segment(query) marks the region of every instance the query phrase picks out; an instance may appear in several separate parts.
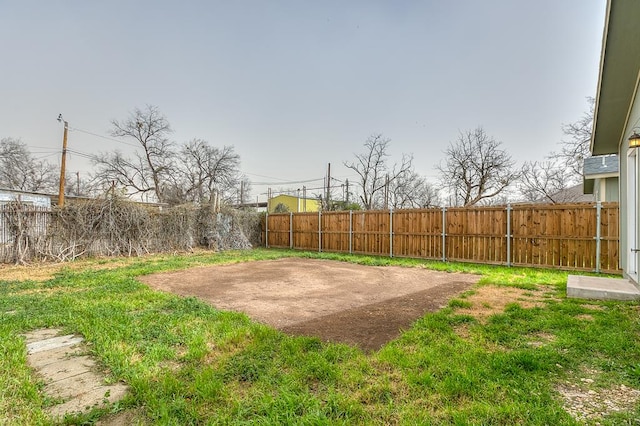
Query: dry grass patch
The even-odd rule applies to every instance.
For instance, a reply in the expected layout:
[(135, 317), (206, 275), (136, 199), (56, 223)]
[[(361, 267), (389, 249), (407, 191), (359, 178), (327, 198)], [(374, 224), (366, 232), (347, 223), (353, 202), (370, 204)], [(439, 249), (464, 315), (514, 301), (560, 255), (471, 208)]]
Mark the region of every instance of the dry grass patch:
[(41, 282), (46, 281), (53, 278), (55, 273), (59, 272), (63, 267), (69, 265), (63, 264), (46, 264), (21, 265), (14, 265), (0, 264), (0, 281), (24, 281), (29, 280)]
[(581, 304), (582, 307), (586, 309), (597, 311), (605, 311), (606, 309), (604, 306), (591, 304)]
[(622, 384), (608, 388), (592, 389), (593, 379), (583, 379), (578, 383), (567, 382), (557, 385), (556, 390), (560, 395), (562, 399), (564, 409), (575, 419), (582, 422), (589, 421), (596, 421), (608, 415), (618, 412), (632, 411), (640, 400), (640, 390), (630, 388)]
[(550, 343), (556, 340), (556, 336), (552, 334), (548, 333), (536, 333), (531, 336), (531, 340), (529, 340), (527, 344), (532, 347), (540, 347)]
[(38, 295), (42, 294), (46, 295), (50, 294), (71, 293), (78, 293), (85, 292), (87, 289), (82, 289), (62, 287), (56, 287), (36, 288), (24, 290), (13, 293), (12, 294), (20, 296), (29, 295)]
[(528, 309), (536, 307), (542, 307), (546, 305), (539, 298), (538, 291), (534, 292), (512, 287), (492, 286), (488, 285), (479, 288), (471, 295), (464, 299), (467, 302), (471, 303), (472, 307), (456, 309), (456, 313), (463, 314), (472, 316), (482, 323), (485, 323), (488, 317), (504, 312), (506, 306), (515, 302), (519, 304), (522, 308)]
[(62, 271), (85, 271), (90, 270), (94, 271), (115, 269), (129, 265), (136, 260), (133, 258), (122, 258), (116, 261), (109, 261), (107, 262), (93, 259), (87, 260), (76, 260), (72, 262), (62, 263), (35, 263), (27, 265), (16, 265), (0, 264), (0, 281), (30, 281), (43, 282), (54, 278), (56, 274)]
[(468, 323), (463, 323), (465, 324), (460, 324), (453, 327), (453, 329), (454, 333), (464, 340), (468, 340), (471, 337), (470, 326)]
[(588, 314), (580, 314), (582, 315), (577, 315), (576, 318), (580, 320), (589, 321), (593, 321), (594, 319), (594, 317), (592, 315)]

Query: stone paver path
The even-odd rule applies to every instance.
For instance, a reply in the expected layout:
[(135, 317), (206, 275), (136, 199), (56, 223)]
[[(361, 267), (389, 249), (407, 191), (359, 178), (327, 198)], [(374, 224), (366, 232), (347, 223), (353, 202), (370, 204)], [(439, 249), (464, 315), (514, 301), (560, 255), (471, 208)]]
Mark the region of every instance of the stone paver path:
[(74, 413), (83, 412), (95, 407), (118, 401), (127, 393), (127, 387), (121, 383), (105, 385), (104, 376), (100, 374), (95, 360), (88, 355), (84, 355), (83, 338), (75, 335), (60, 335), (61, 331), (56, 329), (39, 329), (26, 334), (27, 351), (29, 364), (45, 382), (44, 393), (51, 398), (60, 402), (50, 407), (47, 412), (51, 417), (58, 418), (67, 413)]

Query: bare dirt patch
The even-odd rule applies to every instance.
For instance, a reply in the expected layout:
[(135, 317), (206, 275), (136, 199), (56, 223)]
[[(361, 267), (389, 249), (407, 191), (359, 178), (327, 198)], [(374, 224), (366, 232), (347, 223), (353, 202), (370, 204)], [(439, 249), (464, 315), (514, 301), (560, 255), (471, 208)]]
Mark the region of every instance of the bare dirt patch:
[(357, 345), (366, 350), (375, 350), (393, 338), (427, 312), (444, 307), (450, 298), (469, 288), (478, 281), (479, 275), (437, 272), (419, 268), (381, 267), (366, 266), (334, 261), (290, 258), (271, 261), (260, 261), (227, 265), (193, 268), (188, 270), (150, 275), (139, 278), (153, 288), (186, 296), (194, 296), (206, 301), (218, 308), (244, 312), (254, 319), (292, 334), (317, 336), (326, 340)]
[(145, 418), (143, 410), (140, 408), (133, 409), (127, 410), (118, 413), (101, 418), (100, 420), (96, 422), (96, 426), (120, 426), (141, 425), (145, 425), (150, 424)]

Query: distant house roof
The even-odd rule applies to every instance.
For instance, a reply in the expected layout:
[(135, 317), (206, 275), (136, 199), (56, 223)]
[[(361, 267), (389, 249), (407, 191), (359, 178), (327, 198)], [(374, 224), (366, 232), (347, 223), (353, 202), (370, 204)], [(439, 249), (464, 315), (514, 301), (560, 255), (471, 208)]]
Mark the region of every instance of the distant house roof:
[[(565, 203), (588, 202), (592, 202), (596, 201), (593, 194), (583, 193), (583, 184), (577, 184), (577, 185), (563, 189), (551, 195), (551, 198), (557, 203)], [(550, 199), (545, 197), (546, 198), (540, 198), (534, 201), (529, 201), (521, 203), (515, 203), (518, 204), (527, 204), (531, 203), (538, 204), (538, 203), (543, 204), (550, 203)]]
[(601, 156), (596, 156), (585, 158), (583, 165), (583, 174), (586, 179), (590, 179), (606, 177), (614, 177), (619, 175), (619, 160), (618, 155), (605, 155)]
[(583, 168), (584, 181), (583, 182), (583, 190), (585, 194), (594, 194), (595, 184), (595, 179), (619, 177), (619, 159), (618, 155), (603, 155), (601, 156), (594, 156), (584, 159)]
[(51, 201), (50, 197), (46, 194), (31, 192), (13, 190), (0, 188), (0, 204), (16, 201), (20, 201), (40, 207), (51, 208)]
[(579, 184), (574, 186), (564, 189), (553, 195), (553, 198), (559, 202), (591, 202), (595, 201), (594, 195), (590, 194), (583, 194), (583, 185)]

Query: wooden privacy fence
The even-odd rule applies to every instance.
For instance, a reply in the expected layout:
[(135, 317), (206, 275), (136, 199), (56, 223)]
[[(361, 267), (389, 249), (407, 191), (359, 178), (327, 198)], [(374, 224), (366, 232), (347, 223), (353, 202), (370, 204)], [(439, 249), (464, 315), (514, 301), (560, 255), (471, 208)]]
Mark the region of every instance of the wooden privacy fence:
[(356, 211), (268, 214), (263, 225), (264, 239), (267, 247), (418, 258), (523, 266), (544, 267), (601, 272), (619, 272), (619, 203), (597, 203), (508, 205), (504, 206), (384, 211)]

